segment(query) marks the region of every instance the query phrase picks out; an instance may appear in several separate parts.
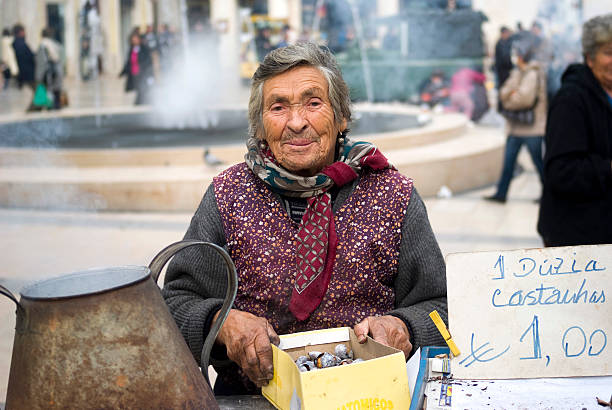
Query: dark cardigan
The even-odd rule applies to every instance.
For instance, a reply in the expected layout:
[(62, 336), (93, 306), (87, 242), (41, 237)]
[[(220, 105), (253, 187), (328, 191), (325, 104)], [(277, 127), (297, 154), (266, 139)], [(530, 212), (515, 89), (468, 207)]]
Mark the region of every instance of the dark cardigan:
[[(428, 220), (425, 206), (415, 189), (408, 204), (402, 227), (398, 271), (394, 284), (396, 298), (395, 309), (387, 313), (403, 320), (408, 327), (414, 349), (428, 345), (444, 345), (444, 341), (428, 315), (435, 308), (447, 322), (446, 277), (444, 260)], [(162, 294), (195, 359), (199, 362), (204, 340), (209, 330), (212, 318), (221, 305), (226, 286), (225, 269), (220, 257), (204, 247), (183, 250), (174, 258), (168, 269)], [(212, 184), (208, 189), (190, 224), (184, 239), (198, 239), (224, 246), (226, 242), (223, 224), (218, 209)], [(357, 186), (357, 181), (340, 189), (332, 207), (335, 213)], [(233, 378), (228, 372), (234, 374), (237, 370), (235, 365), (228, 369), (217, 368), (219, 379), (229, 384)], [(245, 394), (254, 392), (249, 390), (232, 389), (230, 393)], [(227, 389), (223, 394), (229, 394)]]

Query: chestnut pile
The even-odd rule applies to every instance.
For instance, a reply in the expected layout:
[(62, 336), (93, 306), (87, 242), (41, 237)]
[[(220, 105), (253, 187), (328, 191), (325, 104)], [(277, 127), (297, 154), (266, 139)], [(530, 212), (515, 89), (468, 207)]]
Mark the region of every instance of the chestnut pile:
[(295, 361), (296, 364), (301, 372), (304, 372), (319, 369), (344, 365), (365, 361), (360, 358), (354, 358), (353, 352), (348, 350), (346, 345), (342, 344), (336, 345), (334, 350), (335, 354), (324, 352), (313, 351), (309, 352), (307, 356), (299, 356)]

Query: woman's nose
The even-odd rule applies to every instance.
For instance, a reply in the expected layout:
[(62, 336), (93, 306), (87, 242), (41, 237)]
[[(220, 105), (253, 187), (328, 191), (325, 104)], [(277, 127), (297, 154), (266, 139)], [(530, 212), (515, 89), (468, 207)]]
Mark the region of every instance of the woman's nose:
[(289, 115), (289, 119), (287, 123), (287, 127), (294, 133), (299, 133), (303, 131), (308, 127), (308, 123), (305, 116), (305, 111), (301, 105), (292, 106)]

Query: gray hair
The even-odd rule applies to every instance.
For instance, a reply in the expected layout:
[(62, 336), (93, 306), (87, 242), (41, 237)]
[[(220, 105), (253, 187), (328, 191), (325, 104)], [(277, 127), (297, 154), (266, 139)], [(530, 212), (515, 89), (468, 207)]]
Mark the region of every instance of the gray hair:
[(612, 42), (612, 13), (594, 17), (583, 24), (582, 33), (582, 47), (584, 56), (593, 59), (601, 46), (609, 42)]
[(521, 57), (525, 63), (529, 63), (533, 59), (535, 51), (535, 40), (529, 39), (522, 39), (516, 41), (512, 44), (512, 48), (516, 55)]
[(256, 71), (252, 78), (251, 91), (248, 108), (249, 128), (249, 137), (259, 137), (263, 128), (263, 85), (266, 80), (298, 66), (311, 66), (319, 69), (328, 82), (328, 96), (333, 110), (335, 122), (340, 125), (345, 118), (348, 124), (351, 120), (350, 97), (349, 89), (343, 78), (339, 67), (334, 57), (329, 50), (323, 49), (314, 43), (303, 42), (274, 50), (267, 54), (263, 61)]

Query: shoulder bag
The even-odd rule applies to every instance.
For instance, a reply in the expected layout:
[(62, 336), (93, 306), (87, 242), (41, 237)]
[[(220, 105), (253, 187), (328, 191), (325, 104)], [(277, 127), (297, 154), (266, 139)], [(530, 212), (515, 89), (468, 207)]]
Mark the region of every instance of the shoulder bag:
[(536, 97), (533, 104), (527, 108), (515, 110), (510, 110), (503, 107), (503, 102), (500, 112), (508, 121), (525, 125), (532, 125), (535, 121), (535, 107), (537, 106), (539, 98), (539, 88), (540, 86), (539, 81), (540, 77), (536, 70)]

